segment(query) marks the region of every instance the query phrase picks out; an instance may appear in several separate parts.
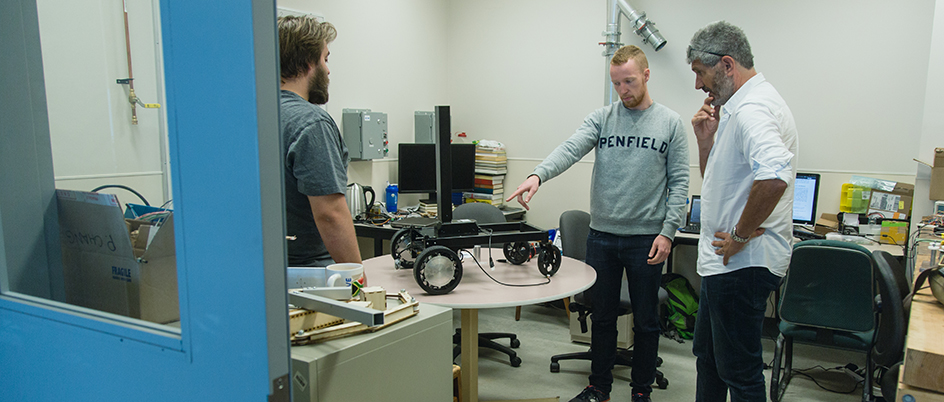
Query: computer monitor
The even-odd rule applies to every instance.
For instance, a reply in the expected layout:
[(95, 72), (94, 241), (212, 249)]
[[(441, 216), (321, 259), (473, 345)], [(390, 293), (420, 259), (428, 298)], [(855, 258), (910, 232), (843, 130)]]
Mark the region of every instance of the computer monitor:
[(797, 173), (794, 188), (793, 219), (794, 224), (810, 225), (814, 225), (816, 220), (816, 214), (820, 176), (819, 174), (811, 173)]
[[(437, 187), (436, 144), (426, 144), (401, 143), (397, 146), (399, 151), (398, 162), (398, 170), (399, 178), (398, 189), (400, 193), (437, 193)], [(475, 144), (451, 144), (452, 174), (452, 191), (472, 191), (474, 186)]]
[(688, 217), (688, 224), (700, 224), (700, 195), (692, 195), (690, 209)]

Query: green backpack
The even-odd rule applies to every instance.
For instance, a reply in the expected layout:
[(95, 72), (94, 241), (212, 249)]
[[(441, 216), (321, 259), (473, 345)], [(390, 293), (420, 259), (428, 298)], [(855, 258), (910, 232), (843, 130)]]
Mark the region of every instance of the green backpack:
[(673, 334), (682, 339), (693, 339), (698, 306), (698, 297), (688, 280), (683, 276), (673, 273), (667, 273), (662, 276), (662, 287), (668, 292), (668, 299), (662, 310), (663, 324), (664, 333), (671, 338)]

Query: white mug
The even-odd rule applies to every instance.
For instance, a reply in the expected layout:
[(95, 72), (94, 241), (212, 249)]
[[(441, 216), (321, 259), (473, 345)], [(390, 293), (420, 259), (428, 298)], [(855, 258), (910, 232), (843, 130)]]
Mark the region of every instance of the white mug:
[(327, 287), (332, 287), (351, 286), (352, 282), (356, 280), (359, 284), (364, 285), (366, 281), (364, 275), (363, 265), (358, 263), (337, 263), (326, 266), (326, 273), (327, 277), (326, 284)]

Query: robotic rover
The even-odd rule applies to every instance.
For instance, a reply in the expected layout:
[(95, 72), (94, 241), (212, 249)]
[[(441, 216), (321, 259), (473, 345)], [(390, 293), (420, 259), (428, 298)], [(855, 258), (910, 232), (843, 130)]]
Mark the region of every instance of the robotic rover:
[(481, 224), (466, 219), (454, 222), (438, 223), (430, 227), (409, 226), (395, 233), (391, 240), (391, 253), (397, 269), (413, 269), (414, 277), (418, 285), (429, 294), (434, 295), (449, 293), (458, 285), (462, 277), (463, 268), (459, 250), (477, 245), (489, 246), (493, 244), (503, 243), (503, 253), (508, 262), (517, 265), (523, 264), (536, 255), (538, 268), (541, 274), (547, 277), (553, 276), (561, 266), (561, 251), (548, 240), (548, 232), (523, 222), (516, 222)]

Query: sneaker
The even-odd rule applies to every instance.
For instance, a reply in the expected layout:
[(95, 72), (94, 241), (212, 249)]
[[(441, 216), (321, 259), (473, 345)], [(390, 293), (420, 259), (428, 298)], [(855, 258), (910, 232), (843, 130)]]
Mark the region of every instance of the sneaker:
[(605, 402), (610, 400), (609, 395), (603, 392), (594, 386), (591, 385), (586, 387), (583, 391), (574, 398), (568, 402)]
[(650, 396), (642, 393), (636, 393), (632, 395), (632, 401), (635, 402), (651, 402)]

